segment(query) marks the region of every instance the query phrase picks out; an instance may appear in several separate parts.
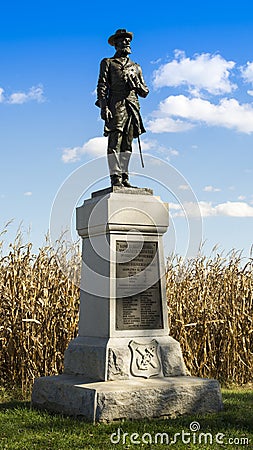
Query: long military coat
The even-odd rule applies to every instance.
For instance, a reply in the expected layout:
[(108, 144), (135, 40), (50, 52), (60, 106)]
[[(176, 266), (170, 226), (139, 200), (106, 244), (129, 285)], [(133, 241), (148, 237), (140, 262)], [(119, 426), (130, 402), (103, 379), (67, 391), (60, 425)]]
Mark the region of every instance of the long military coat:
[[(140, 114), (140, 107), (138, 99), (138, 95), (145, 98), (149, 92), (142, 75), (142, 71), (140, 66), (129, 59), (114, 56), (111, 58), (105, 58), (101, 61), (100, 70), (97, 88), (97, 98), (96, 105), (103, 109), (107, 106), (112, 113), (112, 118), (109, 122), (105, 123), (104, 134), (106, 136), (112, 131), (116, 130), (123, 131), (132, 124), (133, 126), (133, 137), (137, 137), (145, 131)], [(135, 74), (135, 78), (137, 82), (134, 88), (129, 84), (128, 79), (131, 72)]]

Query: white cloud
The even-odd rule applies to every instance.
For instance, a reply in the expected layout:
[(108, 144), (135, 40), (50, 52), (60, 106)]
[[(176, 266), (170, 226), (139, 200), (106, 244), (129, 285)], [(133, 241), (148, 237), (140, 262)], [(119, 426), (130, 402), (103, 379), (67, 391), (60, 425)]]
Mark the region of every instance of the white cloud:
[(180, 132), (187, 131), (193, 128), (195, 125), (192, 123), (187, 122), (179, 119), (175, 119), (170, 117), (158, 117), (149, 121), (147, 124), (147, 129), (153, 133), (172, 132), (176, 132), (174, 133)]
[[(144, 152), (148, 152), (149, 150), (153, 150), (157, 154), (162, 157), (168, 161), (170, 161), (171, 157), (174, 157), (179, 155), (179, 151), (174, 148), (165, 146), (160, 144), (155, 140), (146, 140), (142, 141), (141, 145), (143, 148)], [(134, 141), (133, 147), (134, 151), (138, 152), (138, 145), (137, 141)]]
[(247, 62), (246, 66), (241, 66), (240, 68), (242, 76), (245, 82), (252, 83), (253, 85), (253, 62)]
[(253, 207), (244, 202), (229, 202), (228, 200), (228, 202), (218, 205), (215, 208), (217, 212), (218, 215), (232, 216), (235, 217), (253, 217)]
[(4, 101), (4, 89), (0, 87), (0, 103), (3, 103)]
[[(198, 204), (200, 209), (201, 216), (204, 218), (204, 217), (215, 216), (216, 214), (215, 207), (212, 206), (211, 202), (200, 201)], [(190, 216), (191, 216), (191, 210), (192, 212), (193, 218), (195, 215), (196, 205), (194, 209), (194, 204), (192, 210), (192, 205), (189, 205), (187, 211)]]
[(9, 103), (14, 104), (21, 104), (27, 102), (28, 96), (27, 94), (21, 92), (17, 92), (10, 95), (9, 99)]
[(151, 60), (150, 63), (154, 65), (157, 64), (159, 64), (161, 62), (161, 58), (159, 58), (155, 60)]
[(34, 86), (30, 88), (28, 92), (16, 92), (10, 95), (7, 101), (8, 103), (13, 104), (21, 104), (26, 103), (30, 101), (36, 101), (39, 103), (41, 103), (45, 101), (44, 95), (43, 88), (40, 84), (38, 87)]
[(169, 203), (169, 209), (172, 214), (173, 217), (186, 217), (184, 216), (191, 217), (200, 217), (201, 215), (201, 211), (200, 204), (204, 202), (195, 202), (197, 203), (191, 202), (186, 202), (182, 204), (182, 205), (178, 203)]
[(170, 150), (170, 154), (173, 156), (178, 156), (179, 154), (178, 150), (174, 149), (171, 148)]
[(75, 147), (73, 148), (67, 148), (63, 149), (62, 157), (62, 161), (65, 163), (70, 163), (78, 161), (81, 159), (82, 149), (82, 147)]
[(253, 96), (253, 90), (249, 90), (247, 91), (248, 95)]
[[(246, 133), (253, 133), (253, 105), (247, 103), (241, 104), (235, 99), (222, 99), (218, 104), (214, 104), (209, 101), (198, 98), (189, 98), (183, 95), (176, 96), (170, 96), (160, 103), (159, 110), (153, 113), (153, 119), (148, 124), (149, 130), (154, 133), (179, 131), (183, 131), (199, 124), (203, 123), (209, 126), (220, 126)], [(181, 124), (181, 128), (176, 126), (179, 120)], [(173, 130), (173, 122), (175, 126)]]
[[(62, 156), (62, 161), (65, 163), (71, 163), (75, 162), (80, 161), (83, 155), (89, 155), (94, 157), (105, 156), (107, 152), (107, 145), (108, 139), (105, 137), (95, 137), (86, 142), (83, 146), (79, 146), (70, 148), (63, 149)], [(154, 150), (158, 153), (163, 155), (168, 159), (172, 156), (179, 156), (179, 151), (173, 148), (168, 148), (159, 144), (156, 140), (151, 140), (145, 139), (141, 141), (141, 148), (143, 153), (147, 153), (151, 150)], [(138, 146), (138, 142), (135, 140), (133, 143), (133, 151), (139, 152)]]
[(205, 186), (203, 190), (203, 191), (208, 192), (218, 192), (222, 190), (219, 188), (215, 188), (214, 186), (208, 185), (209, 186)]
[(180, 51), (175, 51), (175, 58), (171, 61), (159, 67), (154, 73), (153, 83), (155, 88), (159, 88), (167, 86), (172, 86), (176, 87), (182, 85), (186, 85), (190, 90), (192, 95), (198, 95), (200, 90), (204, 89), (205, 90), (212, 94), (220, 94), (229, 93), (237, 87), (229, 81), (230, 72), (235, 65), (235, 62), (226, 60), (218, 54), (212, 55), (208, 53), (197, 54), (192, 58), (186, 57), (184, 52)]
[(65, 163), (70, 163), (79, 161), (83, 155), (88, 154), (92, 156), (97, 157), (102, 156), (106, 154), (107, 144), (107, 138), (105, 137), (95, 137), (86, 142), (83, 146), (79, 146), (71, 148), (67, 148), (63, 149), (62, 160)]
[(28, 192), (24, 192), (24, 196), (32, 196), (32, 192), (30, 191), (26, 191)]
[(161, 160), (159, 159), (156, 159), (152, 158), (149, 163), (152, 165), (157, 166), (161, 166), (165, 163)]
[[(151, 151), (155, 151), (156, 154), (162, 155), (165, 159), (170, 160), (171, 157), (177, 156), (179, 155), (179, 151), (174, 148), (165, 146), (160, 144), (157, 140), (149, 139), (145, 139), (141, 141), (141, 146), (143, 153), (145, 153)], [(135, 140), (133, 143), (133, 151), (137, 152), (139, 151), (138, 147), (138, 142)]]
[(170, 210), (174, 210), (177, 212), (173, 213), (173, 217), (184, 217), (185, 215), (188, 217), (197, 217), (201, 214), (202, 217), (222, 216), (237, 217), (253, 217), (253, 207), (245, 202), (234, 202), (228, 201), (224, 203), (219, 204), (215, 206), (210, 202), (201, 201), (197, 203), (189, 202), (191, 203), (184, 203), (183, 207), (178, 204), (170, 204)]
[[(155, 140), (143, 139), (145, 140), (141, 140), (141, 148), (143, 152), (148, 152), (151, 150), (155, 149), (158, 145), (157, 141)], [(137, 152), (139, 151), (139, 146), (137, 141), (135, 139), (133, 142), (133, 150)]]
[(179, 185), (179, 189), (183, 191), (185, 191), (190, 190), (190, 186), (186, 184), (182, 184), (184, 185)]

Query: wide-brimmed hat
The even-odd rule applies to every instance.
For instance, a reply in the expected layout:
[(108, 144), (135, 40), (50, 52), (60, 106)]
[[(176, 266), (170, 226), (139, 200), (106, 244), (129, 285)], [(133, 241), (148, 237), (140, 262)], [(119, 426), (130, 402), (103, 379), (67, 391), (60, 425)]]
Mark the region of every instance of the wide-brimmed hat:
[(129, 32), (125, 29), (118, 29), (114, 34), (109, 37), (108, 42), (111, 46), (113, 46), (115, 45), (115, 41), (119, 38), (129, 37), (131, 41), (133, 37), (133, 33), (131, 32)]

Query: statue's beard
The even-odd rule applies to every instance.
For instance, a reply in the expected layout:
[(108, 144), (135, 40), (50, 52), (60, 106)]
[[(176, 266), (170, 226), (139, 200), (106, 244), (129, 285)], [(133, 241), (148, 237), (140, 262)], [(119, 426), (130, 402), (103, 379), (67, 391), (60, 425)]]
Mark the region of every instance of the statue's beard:
[(131, 53), (131, 49), (130, 46), (127, 46), (122, 48), (122, 52), (123, 56), (126, 56)]
[(128, 44), (128, 46), (123, 46), (122, 48), (118, 49), (117, 48), (117, 53), (121, 56), (129, 56), (127, 55), (131, 54), (131, 48)]

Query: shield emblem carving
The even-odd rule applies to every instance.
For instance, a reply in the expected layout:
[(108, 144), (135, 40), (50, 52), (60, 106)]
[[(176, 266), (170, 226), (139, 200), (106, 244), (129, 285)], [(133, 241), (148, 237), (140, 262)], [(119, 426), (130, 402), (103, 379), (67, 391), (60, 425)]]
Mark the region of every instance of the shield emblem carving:
[(149, 378), (153, 376), (157, 376), (161, 375), (161, 365), (158, 353), (158, 349), (159, 343), (154, 339), (148, 343), (142, 344), (132, 341), (129, 344), (130, 349), (132, 354), (131, 363), (131, 372), (133, 376), (140, 377)]

